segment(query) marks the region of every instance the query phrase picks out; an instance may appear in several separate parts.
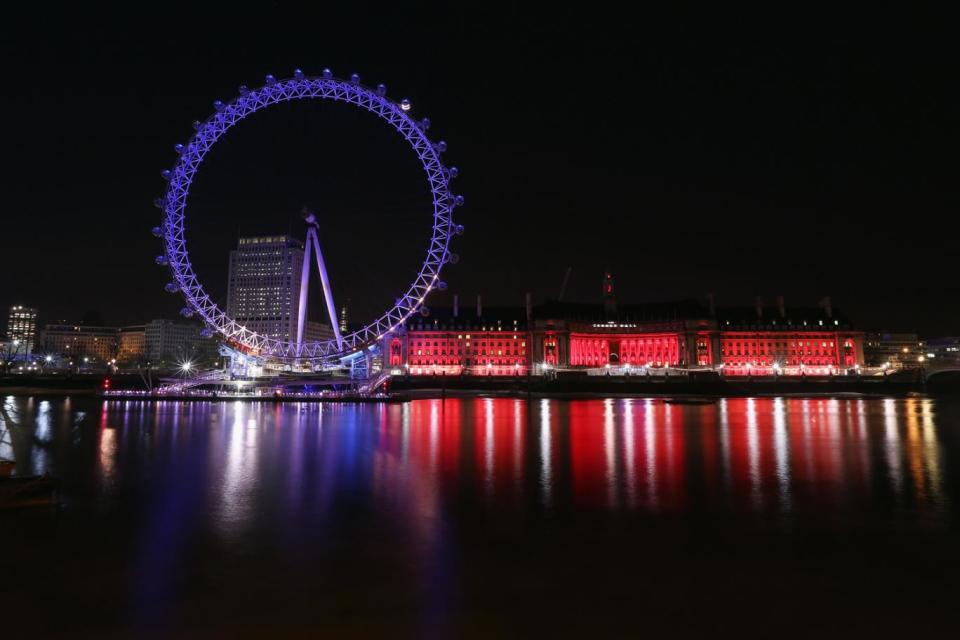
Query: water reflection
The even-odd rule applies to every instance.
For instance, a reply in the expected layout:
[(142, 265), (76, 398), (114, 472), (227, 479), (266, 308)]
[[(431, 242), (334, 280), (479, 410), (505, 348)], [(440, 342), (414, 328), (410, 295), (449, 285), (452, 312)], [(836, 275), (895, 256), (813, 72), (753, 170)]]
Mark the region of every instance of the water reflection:
[[(99, 403), (83, 409), (66, 401), (5, 397), (0, 404), (0, 456), (17, 460), (16, 474), (48, 472), (75, 478), (76, 486), (93, 487), (95, 500), (108, 501), (150, 479), (148, 500), (164, 503), (176, 491), (190, 492), (198, 518), (224, 538), (241, 538), (248, 529), (263, 526), (264, 513), (295, 537), (299, 527), (321, 523), (348, 505), (394, 516), (411, 525), (399, 532), (426, 548), (438, 541), (437, 527), (449, 510), (476, 501), (496, 509), (533, 509), (542, 513), (593, 510), (613, 512), (750, 514), (786, 521), (821, 519), (830, 514), (873, 513), (887, 517), (919, 515), (926, 524), (948, 520), (951, 491), (945, 484), (953, 454), (940, 432), (951, 427), (956, 407), (925, 398), (887, 399), (746, 398), (720, 400), (716, 405), (680, 406), (654, 399), (536, 400), (486, 398), (415, 401), (404, 405), (351, 405), (208, 403)], [(66, 496), (79, 495), (67, 482)]]

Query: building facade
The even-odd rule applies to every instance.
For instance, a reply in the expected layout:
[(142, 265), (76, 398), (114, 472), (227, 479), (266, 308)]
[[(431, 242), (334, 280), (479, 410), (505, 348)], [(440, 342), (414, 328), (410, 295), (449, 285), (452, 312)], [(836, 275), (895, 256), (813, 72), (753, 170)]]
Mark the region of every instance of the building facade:
[(300, 241), (288, 235), (267, 236), (239, 238), (238, 248), (230, 252), (228, 289), (226, 313), (243, 326), (262, 335), (287, 340), (295, 340), (297, 329), (301, 273), (304, 257), (304, 247)]
[(10, 344), (10, 351), (19, 356), (24, 356), (33, 353), (37, 337), (37, 309), (20, 305), (14, 305), (9, 308), (7, 327), (7, 340)]
[(189, 362), (191, 365), (206, 366), (217, 357), (217, 341), (213, 338), (204, 338), (201, 333), (202, 328), (199, 324), (189, 323), (181, 323), (169, 320), (154, 320), (144, 326), (144, 346), (147, 360), (156, 368), (173, 368)]
[(382, 343), (386, 363), (394, 372), (412, 375), (521, 375), (574, 370), (611, 370), (621, 374), (670, 368), (709, 369), (731, 376), (796, 375), (834, 375), (858, 372), (865, 362), (863, 333), (855, 330), (847, 319), (829, 306), (787, 309), (781, 301), (774, 307), (732, 308), (715, 311), (691, 300), (667, 304), (619, 305), (614, 294), (612, 277), (604, 277), (604, 300), (599, 304), (548, 302), (537, 307), (482, 309), (478, 300), (476, 311), (461, 312), (456, 301), (451, 309), (433, 309), (428, 316), (409, 320)]
[(42, 343), (44, 352), (49, 355), (60, 356), (68, 360), (72, 360), (79, 366), (80, 362), (97, 362), (104, 363), (116, 358), (118, 349), (119, 331), (116, 327), (103, 327), (79, 325), (47, 324), (42, 333)]
[(385, 339), (383, 346), (384, 365), (396, 372), (412, 375), (482, 375), (513, 376), (526, 374), (530, 365), (530, 335), (523, 308), (501, 308), (483, 309), (478, 301), (476, 312), (462, 313), (457, 303), (451, 308), (431, 311), (430, 315), (410, 319)]
[(121, 327), (118, 331), (118, 349), (117, 358), (119, 362), (125, 365), (138, 362), (146, 359), (146, 340), (145, 325), (135, 325), (133, 326)]
[(927, 348), (926, 343), (915, 333), (882, 332), (872, 332), (865, 334), (865, 361), (868, 366), (885, 367), (891, 369), (914, 369), (922, 367), (926, 358)]
[(960, 367), (960, 337), (954, 336), (950, 337), (931, 338), (926, 343), (926, 358), (929, 364), (942, 367)]
[(862, 332), (855, 331), (849, 322), (829, 309), (811, 308), (793, 309), (788, 312), (781, 307), (779, 314), (770, 308), (752, 312), (744, 309), (719, 312), (718, 331), (720, 350), (719, 364), (723, 365), (725, 373), (731, 375), (754, 375), (789, 374), (828, 375), (864, 366), (864, 342)]
[(335, 338), (334, 332), (329, 324), (315, 321), (307, 320), (304, 327), (304, 341), (310, 342), (331, 340)]

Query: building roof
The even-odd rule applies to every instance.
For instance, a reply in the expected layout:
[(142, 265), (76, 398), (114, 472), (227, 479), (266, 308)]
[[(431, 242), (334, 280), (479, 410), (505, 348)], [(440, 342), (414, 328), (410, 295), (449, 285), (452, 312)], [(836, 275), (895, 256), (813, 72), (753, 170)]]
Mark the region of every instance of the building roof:
[(278, 234), (276, 235), (250, 236), (239, 237), (238, 242), (238, 247), (248, 248), (256, 248), (260, 245), (264, 245), (273, 246), (278, 244), (288, 246), (303, 248), (303, 242), (297, 238), (293, 236), (285, 234)]
[[(709, 307), (696, 300), (689, 299), (662, 303), (618, 304), (613, 317), (608, 316), (606, 307), (601, 303), (547, 301), (532, 308), (533, 318), (539, 320), (562, 320), (586, 323), (618, 322), (627, 323), (715, 320), (719, 329), (751, 331), (850, 330), (854, 327), (844, 314), (834, 309), (830, 315), (821, 307), (790, 307), (782, 317), (777, 306), (763, 306), (759, 317), (755, 306), (717, 308), (715, 319), (711, 317)], [(452, 307), (431, 308), (428, 316), (416, 316), (407, 321), (407, 327), (412, 330), (428, 330), (434, 328), (455, 328), (479, 330), (498, 326), (523, 329), (527, 327), (527, 311), (523, 306), (500, 307), (482, 307), (482, 315), (477, 317), (475, 305), (461, 305), (455, 318)]]
[(541, 319), (570, 320), (584, 322), (602, 322), (606, 321), (627, 322), (648, 322), (703, 319), (709, 317), (709, 310), (697, 300), (684, 300), (664, 303), (616, 304), (616, 313), (609, 317), (602, 303), (563, 302), (550, 300), (534, 307), (533, 312), (534, 318)]
[(475, 305), (461, 306), (458, 310), (458, 314), (454, 316), (452, 307), (431, 307), (428, 316), (418, 315), (410, 318), (406, 324), (409, 330), (427, 330), (445, 328), (456, 328), (476, 330), (483, 330), (485, 326), (490, 330), (494, 330), (499, 326), (506, 330), (515, 328), (520, 329), (525, 329), (527, 325), (525, 308), (521, 307), (481, 307), (482, 315), (478, 317)]
[(759, 316), (756, 305), (742, 307), (722, 307), (717, 309), (717, 320), (719, 328), (729, 330), (813, 330), (822, 328), (825, 330), (852, 329), (853, 325), (843, 313), (834, 308), (829, 316), (822, 307), (788, 307), (782, 316), (777, 306), (761, 306)]

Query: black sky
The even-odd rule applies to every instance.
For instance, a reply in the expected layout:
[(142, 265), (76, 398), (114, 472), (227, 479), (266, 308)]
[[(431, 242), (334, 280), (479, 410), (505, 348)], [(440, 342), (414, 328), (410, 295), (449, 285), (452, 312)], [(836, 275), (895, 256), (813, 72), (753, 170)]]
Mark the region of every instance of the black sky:
[[(341, 78), (358, 71), (367, 84), (386, 83), (391, 97), (410, 97), (417, 115), (431, 117), (433, 137), (448, 140), (447, 160), (462, 170), (456, 184), (468, 202), (457, 214), (468, 232), (455, 242), (462, 261), (445, 272), (451, 291), (501, 304), (521, 304), (525, 290), (542, 299), (557, 296), (566, 267), (573, 267), (568, 299), (597, 300), (603, 267), (614, 269), (621, 298), (640, 303), (716, 294), (720, 304), (749, 304), (755, 296), (785, 295), (789, 305), (810, 305), (826, 294), (862, 327), (916, 328), (929, 335), (960, 333), (960, 288), (955, 279), (958, 141), (957, 44), (947, 15), (906, 15), (894, 8), (844, 15), (783, 9), (766, 15), (623, 13), (622, 7), (519, 9), (517, 5), (428, 9), (412, 4), (386, 9), (359, 2), (351, 15), (268, 8), (223, 17), (164, 4), (95, 13), (88, 8), (9, 14), (0, 29), (4, 68), (2, 165), (4, 204), (0, 253), (0, 304), (25, 303), (40, 306), (43, 322), (77, 319), (96, 309), (113, 325), (175, 315), (182, 301), (161, 291), (167, 275), (152, 263), (160, 244), (148, 233), (159, 217), (151, 202), (164, 188), (159, 171), (174, 164), (173, 144), (188, 141), (191, 121), (207, 117), (213, 100), (232, 98), (239, 84), (259, 85), (267, 72), (286, 78), (297, 66), (312, 74), (330, 66)], [(318, 210), (337, 300), (350, 297), (362, 317), (390, 303), (418, 266), (430, 230), (426, 187), (415, 159), (397, 136), (370, 115), (326, 103), (279, 106), (237, 126), (210, 154), (191, 193), (189, 245), (198, 273), (215, 296), (223, 295), (227, 255), (238, 234), (294, 230), (303, 204)]]

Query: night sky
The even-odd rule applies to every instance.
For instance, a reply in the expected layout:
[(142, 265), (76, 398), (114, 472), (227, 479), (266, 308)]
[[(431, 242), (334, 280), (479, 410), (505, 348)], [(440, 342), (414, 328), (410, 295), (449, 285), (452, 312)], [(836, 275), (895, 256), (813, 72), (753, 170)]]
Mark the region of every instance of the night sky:
[[(928, 335), (960, 335), (960, 297), (952, 223), (958, 204), (958, 44), (947, 15), (905, 15), (893, 10), (846, 15), (786, 12), (766, 15), (623, 15), (620, 8), (520, 10), (516, 6), (430, 10), (395, 3), (389, 12), (363, 2), (353, 15), (268, 9), (223, 19), (161, 3), (101, 14), (42, 6), (43, 13), (8, 13), (0, 30), (4, 65), (0, 303), (38, 305), (42, 322), (75, 321), (94, 310), (110, 325), (176, 316), (183, 300), (162, 290), (168, 274), (153, 263), (161, 244), (149, 234), (160, 215), (151, 203), (165, 188), (159, 172), (175, 164), (174, 143), (189, 141), (192, 120), (206, 118), (215, 99), (230, 100), (240, 84), (258, 86), (267, 72), (287, 78), (297, 66), (314, 75), (329, 66), (341, 78), (357, 71), (366, 84), (386, 83), (391, 98), (409, 97), (416, 116), (432, 118), (431, 137), (448, 141), (447, 162), (462, 169), (454, 187), (467, 198), (457, 217), (468, 229), (454, 247), (462, 261), (443, 272), (451, 291), (470, 299), (481, 292), (487, 304), (521, 304), (527, 290), (539, 301), (557, 296), (567, 267), (572, 267), (567, 300), (598, 301), (603, 268), (613, 269), (622, 301), (663, 301), (715, 294), (720, 305), (743, 305), (784, 294), (788, 305), (812, 305), (826, 294), (861, 328), (916, 329)], [(214, 297), (224, 300), (227, 257), (239, 234), (302, 231), (298, 213), (305, 204), (318, 211), (324, 249), (338, 303), (349, 297), (358, 321), (384, 310), (412, 279), (425, 252), (431, 219), (426, 181), (414, 155), (388, 126), (367, 113), (337, 104), (300, 103), (277, 106), (239, 125), (210, 153), (192, 189), (188, 213), (189, 248), (196, 270)]]

